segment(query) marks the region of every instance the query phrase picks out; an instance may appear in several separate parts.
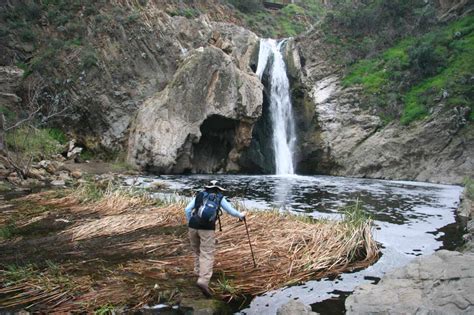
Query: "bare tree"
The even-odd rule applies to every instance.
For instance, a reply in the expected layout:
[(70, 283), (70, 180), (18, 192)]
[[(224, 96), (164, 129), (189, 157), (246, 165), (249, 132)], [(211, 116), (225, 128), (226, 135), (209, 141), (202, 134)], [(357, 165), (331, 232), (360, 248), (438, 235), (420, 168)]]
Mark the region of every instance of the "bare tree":
[[(65, 117), (68, 113), (71, 107), (61, 100), (57, 98), (45, 98), (41, 96), (47, 95), (46, 86), (43, 80), (39, 78), (34, 78), (29, 81), (27, 89), (26, 100), (21, 111), (17, 112), (14, 117), (7, 121), (3, 112), (0, 116), (0, 152), (4, 155), (7, 165), (14, 169), (18, 176), (23, 179), (27, 178), (35, 155), (31, 152), (22, 152), (16, 148), (24, 147), (30, 137), (34, 137), (38, 128), (43, 126), (54, 119)], [(10, 148), (6, 139), (7, 136), (12, 141)], [(17, 132), (21, 129), (23, 132)]]

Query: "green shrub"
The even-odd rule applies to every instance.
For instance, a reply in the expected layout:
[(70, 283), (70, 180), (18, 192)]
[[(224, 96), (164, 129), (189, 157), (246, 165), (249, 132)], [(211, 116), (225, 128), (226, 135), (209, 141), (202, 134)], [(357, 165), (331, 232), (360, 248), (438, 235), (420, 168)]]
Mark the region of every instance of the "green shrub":
[(94, 159), (95, 155), (94, 152), (91, 151), (87, 149), (83, 149), (85, 150), (82, 150), (80, 154), (80, 158), (83, 160), (90, 160)]
[(91, 69), (92, 67), (96, 67), (98, 64), (98, 59), (94, 49), (93, 48), (90, 48), (86, 49), (82, 52), (81, 63), (84, 69)]
[(13, 237), (16, 234), (17, 230), (15, 226), (13, 225), (8, 225), (0, 227), (0, 239), (9, 239)]
[(30, 29), (25, 29), (21, 31), (20, 36), (21, 40), (27, 42), (33, 42), (35, 40), (35, 36), (34, 32)]
[(441, 54), (442, 49), (436, 47), (430, 42), (422, 42), (416, 44), (410, 48), (408, 53), (409, 57), (409, 62), (415, 74), (420, 77), (432, 76), (438, 73), (440, 67), (441, 67), (446, 56)]
[(334, 9), (328, 13), (322, 23), (321, 28), (327, 33), (332, 33), (336, 36), (342, 38), (338, 42), (342, 49), (334, 52), (337, 57), (349, 64), (359, 59), (371, 56), (392, 45), (393, 43), (407, 35), (421, 32), (429, 29), (436, 21), (436, 11), (432, 8), (432, 4), (422, 0), (375, 0), (371, 1), (337, 1), (333, 5)]
[(75, 192), (81, 202), (85, 203), (88, 202), (92, 202), (100, 200), (104, 195), (109, 186), (109, 183), (101, 183), (94, 181), (90, 179), (86, 180), (86, 181), (80, 184), (80, 185)]
[(66, 35), (70, 38), (79, 37), (83, 37), (86, 33), (86, 25), (81, 21), (71, 21), (67, 23), (66, 23), (64, 27), (64, 31)]
[(8, 121), (15, 118), (16, 114), (10, 109), (2, 105), (0, 105), (0, 114), (3, 114), (6, 120)]
[(127, 23), (134, 23), (138, 21), (140, 17), (140, 16), (139, 12), (132, 12), (127, 18)]
[(67, 137), (63, 131), (57, 128), (49, 128), (47, 129), (46, 129), (50, 137), (58, 142), (58, 143), (63, 145), (67, 143), (68, 140)]
[(22, 1), (9, 8), (6, 8), (5, 11), (6, 18), (10, 20), (20, 20), (20, 19), (28, 21), (33, 21), (37, 20), (41, 17), (42, 9), (40, 5), (36, 1), (32, 0), (25, 0), (27, 1)]
[(295, 4), (290, 4), (286, 6), (281, 10), (281, 13), (289, 17), (296, 15), (303, 15), (305, 14), (305, 10), (301, 7)]
[[(431, 107), (442, 100), (448, 106), (455, 106), (462, 105), (471, 107), (469, 120), (473, 120), (474, 103), (468, 101), (474, 98), (474, 90), (471, 83), (471, 78), (474, 71), (474, 59), (471, 54), (474, 49), (474, 16), (470, 15), (442, 28), (436, 29), (422, 36), (416, 37), (409, 37), (401, 41), (397, 45), (370, 59), (362, 59), (350, 67), (343, 81), (344, 86), (356, 84), (361, 84), (364, 88), (367, 100), (371, 94), (378, 94), (378, 102), (363, 102), (377, 107), (381, 116), (386, 116), (387, 112), (380, 110), (388, 100), (388, 94), (397, 93), (401, 98), (399, 113), (401, 123), (407, 125), (413, 121), (427, 116)], [(393, 112), (390, 116), (398, 116)]]
[(466, 178), (464, 179), (465, 193), (466, 195), (470, 200), (474, 201), (474, 179), (472, 178)]
[(27, 156), (31, 156), (35, 161), (45, 156), (49, 156), (53, 154), (61, 153), (62, 147), (59, 142), (52, 137), (48, 129), (38, 129), (26, 126), (15, 130), (14, 130), (6, 134), (5, 140), (9, 150), (14, 151)]
[(258, 0), (229, 0), (229, 2), (233, 5), (239, 10), (245, 13), (250, 13), (261, 10), (262, 8), (262, 2)]
[(52, 47), (48, 47), (40, 51), (30, 60), (29, 65), (29, 69), (32, 71), (36, 71), (40, 73), (45, 73), (50, 69), (58, 67), (59, 63), (58, 57), (59, 53), (58, 49)]

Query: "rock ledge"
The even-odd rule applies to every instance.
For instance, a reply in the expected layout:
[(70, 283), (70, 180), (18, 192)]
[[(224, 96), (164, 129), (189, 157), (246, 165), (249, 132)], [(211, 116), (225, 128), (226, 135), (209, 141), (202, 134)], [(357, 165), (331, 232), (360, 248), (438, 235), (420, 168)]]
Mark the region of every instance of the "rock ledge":
[(352, 295), (347, 298), (346, 303), (347, 314), (474, 314), (474, 264), (474, 253), (462, 253), (453, 251), (441, 250), (432, 255), (414, 259), (411, 263), (386, 275), (377, 285), (369, 284), (359, 286)]

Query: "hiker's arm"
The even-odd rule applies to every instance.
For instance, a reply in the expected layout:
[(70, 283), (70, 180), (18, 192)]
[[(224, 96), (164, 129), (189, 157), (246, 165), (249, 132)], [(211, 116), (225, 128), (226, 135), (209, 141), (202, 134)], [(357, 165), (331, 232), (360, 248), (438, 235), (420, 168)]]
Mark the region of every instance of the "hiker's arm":
[(223, 210), (227, 212), (229, 214), (240, 219), (242, 219), (246, 216), (245, 215), (236, 210), (225, 198), (226, 197), (223, 197), (220, 204)]
[(185, 209), (186, 218), (187, 222), (189, 222), (191, 218), (192, 211), (195, 206), (195, 198), (193, 198), (188, 204)]

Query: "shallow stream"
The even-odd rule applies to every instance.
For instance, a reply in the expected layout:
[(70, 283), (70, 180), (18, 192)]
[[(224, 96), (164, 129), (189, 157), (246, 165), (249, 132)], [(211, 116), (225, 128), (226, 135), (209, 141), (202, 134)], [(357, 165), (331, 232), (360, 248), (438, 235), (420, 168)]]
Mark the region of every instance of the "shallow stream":
[(375, 221), (374, 237), (382, 245), (382, 256), (378, 262), (366, 269), (351, 273), (345, 273), (334, 279), (327, 278), (269, 292), (253, 299), (248, 307), (242, 310), (238, 314), (275, 314), (278, 307), (292, 299), (300, 301), (322, 314), (341, 314), (345, 313), (344, 300), (356, 286), (366, 282), (377, 282), (382, 275), (390, 270), (404, 265), (417, 256), (430, 254), (439, 249), (454, 249), (461, 244), (462, 226), (457, 221), (455, 211), (458, 205), (462, 187), (415, 182), (378, 180), (323, 176), (252, 176), (222, 175), (216, 176), (195, 175), (191, 176), (166, 176), (129, 179), (127, 183), (147, 187), (155, 182), (166, 183), (170, 191), (191, 196), (193, 192), (199, 190), (212, 179), (218, 179), (222, 185), (228, 189), (227, 195), (234, 204), (243, 204), (248, 208), (265, 210), (271, 208), (311, 216), (338, 219), (341, 215), (338, 210), (342, 206), (359, 200)]

